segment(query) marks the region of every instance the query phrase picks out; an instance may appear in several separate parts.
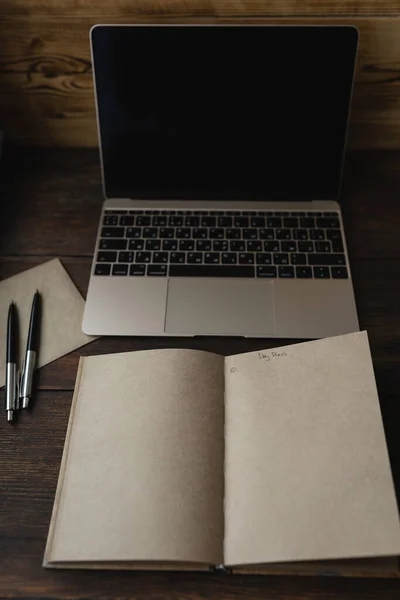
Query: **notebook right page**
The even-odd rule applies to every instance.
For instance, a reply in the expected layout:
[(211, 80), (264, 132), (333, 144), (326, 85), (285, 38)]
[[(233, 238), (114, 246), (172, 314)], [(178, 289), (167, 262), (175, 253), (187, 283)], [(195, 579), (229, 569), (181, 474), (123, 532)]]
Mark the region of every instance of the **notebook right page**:
[(225, 526), (224, 563), (230, 565), (361, 557), (400, 554), (400, 530), (397, 506), (366, 331), (347, 335), (269, 350), (228, 357), (225, 362), (226, 408), (225, 419)]

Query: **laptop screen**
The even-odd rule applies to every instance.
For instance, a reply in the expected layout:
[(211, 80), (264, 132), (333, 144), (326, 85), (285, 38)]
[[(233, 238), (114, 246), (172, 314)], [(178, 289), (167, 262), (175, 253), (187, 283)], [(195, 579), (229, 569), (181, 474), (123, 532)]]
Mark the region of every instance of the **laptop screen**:
[(357, 47), (358, 33), (355, 28), (342, 26), (307, 26), (149, 25), (120, 26), (100, 25), (92, 29), (92, 46), (105, 192), (107, 197), (158, 199), (198, 199), (317, 200), (338, 198)]

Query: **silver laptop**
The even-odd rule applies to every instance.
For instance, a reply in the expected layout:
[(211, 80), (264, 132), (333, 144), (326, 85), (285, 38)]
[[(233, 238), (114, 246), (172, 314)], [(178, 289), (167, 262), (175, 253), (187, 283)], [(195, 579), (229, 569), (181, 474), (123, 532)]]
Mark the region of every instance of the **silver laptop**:
[(359, 33), (349, 26), (153, 25), (102, 25), (92, 28), (91, 39), (104, 193), (106, 198), (102, 208), (82, 329), (92, 335), (192, 336), (213, 335), (283, 338), (317, 338), (357, 331), (359, 327), (340, 207), (338, 203)]

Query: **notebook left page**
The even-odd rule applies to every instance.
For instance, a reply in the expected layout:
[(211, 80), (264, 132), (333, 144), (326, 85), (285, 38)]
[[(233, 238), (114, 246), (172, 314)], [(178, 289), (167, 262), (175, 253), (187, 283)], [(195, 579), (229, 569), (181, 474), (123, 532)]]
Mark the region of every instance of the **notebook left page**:
[(49, 535), (44, 562), (46, 566), (63, 566), (95, 563), (107, 568), (107, 563), (120, 564), (141, 561), (145, 564), (159, 561), (203, 563), (222, 563), (223, 533), (223, 468), (224, 446), (223, 430), (224, 402), (223, 357), (214, 354), (190, 350), (152, 350), (138, 352), (88, 357), (81, 360)]

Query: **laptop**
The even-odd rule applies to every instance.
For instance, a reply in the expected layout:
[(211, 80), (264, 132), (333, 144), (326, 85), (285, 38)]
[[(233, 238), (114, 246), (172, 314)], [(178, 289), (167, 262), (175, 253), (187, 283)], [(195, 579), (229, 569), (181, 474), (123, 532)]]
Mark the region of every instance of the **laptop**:
[(174, 25), (97, 25), (90, 31), (102, 172), (105, 200), (101, 213), (83, 321), (83, 332), (92, 335), (180, 336), (234, 336), (284, 338), (317, 338), (357, 331), (359, 327), (339, 198), (358, 40), (357, 28), (346, 26)]

